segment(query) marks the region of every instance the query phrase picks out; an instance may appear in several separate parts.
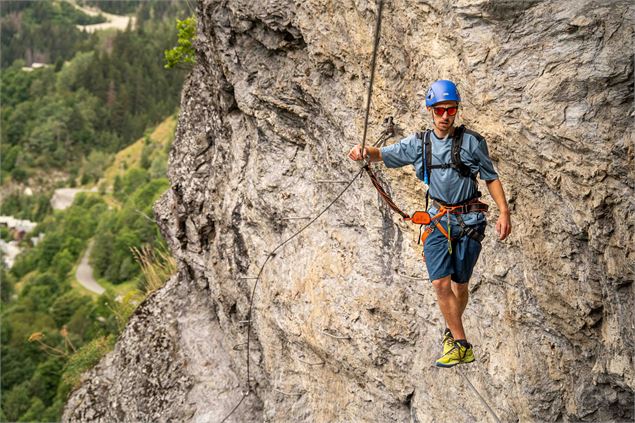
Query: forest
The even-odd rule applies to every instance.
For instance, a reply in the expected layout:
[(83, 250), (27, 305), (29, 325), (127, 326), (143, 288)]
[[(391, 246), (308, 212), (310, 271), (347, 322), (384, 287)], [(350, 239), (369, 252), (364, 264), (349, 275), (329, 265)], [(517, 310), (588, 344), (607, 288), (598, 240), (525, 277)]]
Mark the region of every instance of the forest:
[[(3, 158), (2, 179), (9, 177), (20, 182), (26, 181), (32, 174), (53, 169), (67, 169), (73, 177), (80, 172), (82, 159), (92, 152), (114, 153), (140, 137), (148, 126), (159, 122), (174, 111), (178, 101), (184, 73), (183, 68), (165, 72), (162, 52), (175, 44), (174, 16), (184, 17), (189, 12), (182, 2), (157, 1), (138, 3), (137, 28), (111, 34), (96, 32), (89, 34), (78, 31), (68, 31), (70, 16), (58, 19), (66, 2), (3, 2), (2, 43), (3, 57), (1, 78), (2, 88), (2, 143), (0, 152)], [(29, 64), (24, 59), (30, 56), (44, 56), (50, 59), (50, 65), (32, 72), (22, 72), (22, 67)], [(75, 34), (59, 39), (53, 34), (57, 32)], [(22, 32), (13, 32), (10, 22), (20, 21), (16, 26)], [(52, 50), (47, 51), (50, 40), (56, 40)], [(15, 12), (13, 7), (25, 8)], [(17, 51), (28, 52), (18, 56)], [(47, 23), (31, 22), (36, 19)]]

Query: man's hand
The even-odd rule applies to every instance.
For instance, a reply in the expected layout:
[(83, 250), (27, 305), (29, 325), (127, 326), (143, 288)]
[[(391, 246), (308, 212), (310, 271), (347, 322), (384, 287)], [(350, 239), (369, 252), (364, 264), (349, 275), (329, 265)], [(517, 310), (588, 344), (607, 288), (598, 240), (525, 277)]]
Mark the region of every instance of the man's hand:
[(487, 187), (500, 212), (500, 215), (497, 221), (495, 228), (501, 241), (507, 238), (511, 231), (511, 221), (510, 214), (504, 191), (501, 183), (499, 179), (495, 179), (493, 180), (487, 181)]
[(368, 149), (364, 147), (364, 153), (362, 156), (361, 151), (361, 146), (362, 145), (358, 144), (351, 149), (348, 155), (350, 159), (355, 161), (359, 161), (364, 159), (364, 157), (368, 156)]
[(497, 221), (495, 229), (498, 234), (500, 241), (505, 240), (511, 232), (512, 227), (511, 224), (511, 220), (509, 211), (502, 211)]
[(351, 160), (358, 161), (364, 160), (367, 157), (369, 162), (377, 162), (382, 160), (381, 152), (379, 148), (377, 148), (370, 146), (364, 148), (364, 153), (362, 156), (361, 149), (361, 145), (358, 144), (350, 150), (348, 156)]

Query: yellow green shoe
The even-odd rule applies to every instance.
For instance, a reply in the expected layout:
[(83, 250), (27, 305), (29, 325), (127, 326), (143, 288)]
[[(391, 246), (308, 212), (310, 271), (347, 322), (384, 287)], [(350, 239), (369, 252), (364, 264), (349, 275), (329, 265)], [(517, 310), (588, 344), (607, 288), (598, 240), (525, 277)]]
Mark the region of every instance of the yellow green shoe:
[(442, 342), (443, 349), (443, 353), (444, 355), (448, 353), (453, 347), (455, 341), (452, 334), (450, 330), (446, 328), (444, 334)]
[(461, 346), (459, 342), (454, 342), (452, 346), (448, 352), (443, 354), (435, 363), (437, 367), (449, 368), (461, 363), (472, 363), (475, 359), (472, 347), (469, 343), (467, 347)]

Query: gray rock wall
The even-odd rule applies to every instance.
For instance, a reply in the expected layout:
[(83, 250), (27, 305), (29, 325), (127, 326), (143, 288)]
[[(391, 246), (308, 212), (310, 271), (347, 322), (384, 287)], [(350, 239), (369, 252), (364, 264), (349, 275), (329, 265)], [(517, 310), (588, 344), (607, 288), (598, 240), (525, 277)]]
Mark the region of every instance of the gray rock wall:
[[(471, 381), (502, 421), (630, 421), (634, 420), (634, 263), (633, 6), (627, 1), (398, 1), (386, 2), (371, 116), (370, 140), (378, 138), (384, 116), (394, 116), (402, 136), (429, 125), (420, 108), (427, 86), (438, 77), (457, 81), (464, 100), (459, 121), (484, 135), (509, 197), (514, 228), (509, 241), (498, 242), (493, 229), (497, 214), (494, 206), (484, 246), (471, 286), (464, 322), (478, 361), (450, 370), (433, 368), (444, 325), (416, 243), (418, 229), (400, 221), (379, 199), (367, 178), (359, 179), (325, 215), (281, 250), (265, 267), (254, 301), (250, 367), (253, 390), (229, 421), (323, 422), (488, 421), (491, 417), (466, 380)], [(67, 405), (64, 421), (219, 421), (240, 399), (246, 384), (246, 324), (254, 279), (268, 253), (329, 203), (360, 168), (344, 156), (361, 138), (375, 15), (374, 1), (203, 1), (198, 5), (198, 63), (184, 87), (181, 114), (168, 169), (172, 187), (156, 206), (157, 217), (181, 268), (165, 289), (142, 304), (113, 352), (86, 379)], [(424, 190), (411, 169), (387, 170), (378, 165), (381, 176), (405, 210), (421, 209)]]

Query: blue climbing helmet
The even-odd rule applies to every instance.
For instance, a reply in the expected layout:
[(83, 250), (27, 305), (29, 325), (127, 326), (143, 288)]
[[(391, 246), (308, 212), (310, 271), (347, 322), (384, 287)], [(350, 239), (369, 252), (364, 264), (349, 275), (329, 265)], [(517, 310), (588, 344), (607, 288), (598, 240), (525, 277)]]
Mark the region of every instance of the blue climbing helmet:
[(427, 108), (441, 102), (446, 101), (455, 101), (460, 102), (461, 100), (458, 90), (456, 86), (452, 81), (446, 80), (437, 80), (431, 84), (430, 88), (427, 93), (425, 103)]

